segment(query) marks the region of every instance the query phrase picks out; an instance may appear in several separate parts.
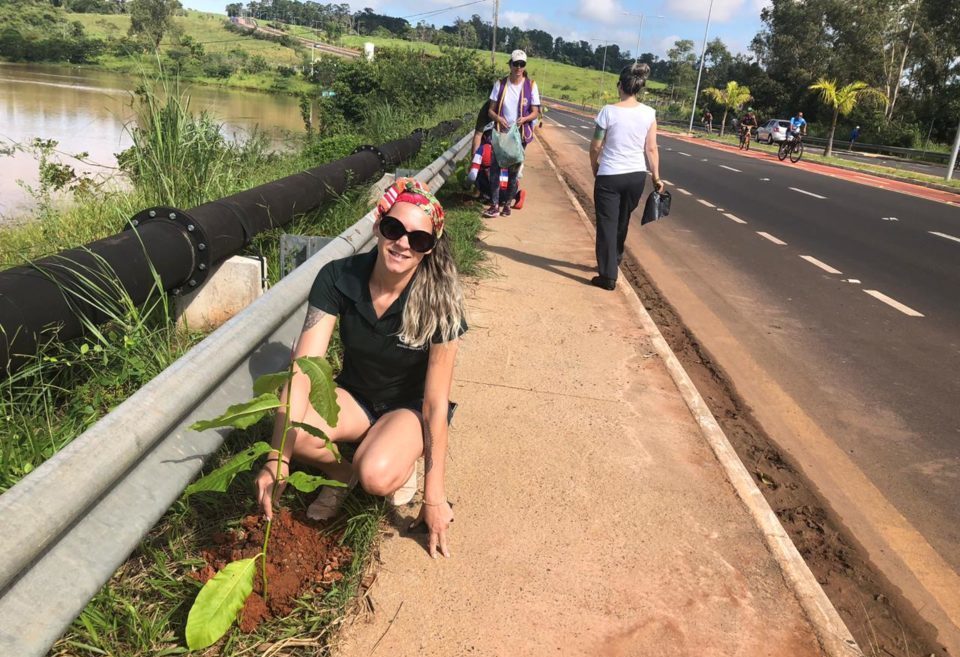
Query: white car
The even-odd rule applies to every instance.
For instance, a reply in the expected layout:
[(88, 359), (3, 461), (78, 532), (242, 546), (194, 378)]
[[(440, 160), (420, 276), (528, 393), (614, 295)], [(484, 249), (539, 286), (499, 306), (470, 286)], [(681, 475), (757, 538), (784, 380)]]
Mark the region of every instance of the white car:
[(790, 126), (790, 121), (781, 119), (773, 119), (757, 129), (757, 141), (772, 144), (776, 142), (781, 142), (785, 140)]

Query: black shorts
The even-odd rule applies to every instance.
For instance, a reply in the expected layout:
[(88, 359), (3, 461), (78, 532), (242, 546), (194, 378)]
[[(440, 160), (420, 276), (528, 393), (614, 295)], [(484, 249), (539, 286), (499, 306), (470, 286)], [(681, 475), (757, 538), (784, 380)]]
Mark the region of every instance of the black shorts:
[[(372, 425), (384, 415), (392, 411), (400, 409), (410, 409), (422, 415), (423, 399), (421, 398), (407, 401), (385, 402), (372, 402), (361, 395), (341, 385), (340, 387), (350, 394), (364, 412)], [(448, 426), (452, 421), (455, 411), (457, 407), (457, 403), (450, 401), (447, 416), (447, 420)]]

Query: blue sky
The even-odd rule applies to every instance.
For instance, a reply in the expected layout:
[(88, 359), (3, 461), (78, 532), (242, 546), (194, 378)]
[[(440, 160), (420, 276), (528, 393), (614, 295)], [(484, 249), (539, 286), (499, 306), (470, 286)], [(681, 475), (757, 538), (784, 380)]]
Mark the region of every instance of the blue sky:
[[(700, 49), (710, 0), (500, 0), (500, 20), (502, 24), (528, 29), (538, 28), (568, 40), (586, 39), (598, 42), (607, 39), (634, 53), (638, 36), (642, 36), (640, 52), (652, 52), (663, 58), (674, 41), (683, 38), (694, 40), (697, 53)], [(747, 53), (748, 44), (761, 27), (760, 12), (767, 0), (713, 0), (713, 9), (708, 40), (719, 36), (733, 52)], [(396, 16), (403, 16), (441, 9), (446, 6), (463, 4), (470, 0), (369, 0), (365, 2), (349, 2), (355, 10), (370, 7), (381, 13)], [(474, 12), (490, 20), (493, 8), (493, 0), (483, 0), (470, 6), (450, 10), (427, 19), (436, 25), (447, 24), (459, 16), (467, 19)], [(180, 0), (185, 7), (223, 13), (228, 0)], [(643, 13), (643, 34), (639, 35), (640, 19), (637, 15)]]

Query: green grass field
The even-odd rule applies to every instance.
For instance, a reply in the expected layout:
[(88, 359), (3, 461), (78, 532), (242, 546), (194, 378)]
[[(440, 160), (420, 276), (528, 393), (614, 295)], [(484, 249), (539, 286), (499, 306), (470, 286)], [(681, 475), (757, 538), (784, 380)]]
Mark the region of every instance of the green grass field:
[[(202, 45), (206, 53), (226, 53), (239, 48), (252, 56), (262, 55), (271, 67), (300, 65), (302, 61), (302, 54), (296, 50), (273, 42), (240, 35), (229, 31), (224, 26), (227, 17), (217, 14), (188, 10), (184, 16), (179, 16), (174, 19), (179, 30)], [(268, 71), (258, 74), (238, 73), (226, 79), (203, 77), (193, 80), (206, 84), (257, 90), (267, 90), (294, 93), (310, 90), (310, 84), (298, 77), (279, 79), (275, 72)], [(128, 15), (71, 13), (68, 18), (81, 22), (89, 36), (104, 38), (118, 38), (126, 35), (130, 22)], [(125, 73), (135, 73), (144, 67), (147, 57), (141, 58), (106, 56), (99, 61), (98, 67)], [(169, 36), (165, 36), (161, 45), (161, 51), (172, 42)]]
[[(241, 48), (251, 55), (263, 55), (271, 65), (295, 65), (301, 63), (301, 56), (297, 51), (273, 42), (243, 36), (227, 31), (224, 27), (226, 16), (210, 13), (188, 10), (185, 16), (179, 16), (174, 19), (179, 31), (202, 44), (206, 52), (228, 52), (236, 48)], [(76, 20), (82, 23), (88, 35), (96, 37), (119, 37), (126, 34), (130, 23), (129, 16), (109, 14), (79, 14), (70, 14), (70, 20)], [(172, 41), (166, 36), (160, 49)]]
[[(599, 71), (583, 68), (531, 56), (528, 62), (528, 72), (537, 82), (541, 94), (554, 98), (580, 102), (591, 99), (596, 100), (595, 96), (601, 88), (606, 102), (616, 98), (617, 74), (608, 71), (602, 75)], [(377, 48), (396, 48), (419, 49), (429, 53), (440, 53), (440, 47), (433, 44), (390, 38), (345, 36), (340, 43), (346, 47), (362, 49), (364, 42), (373, 42)], [(498, 70), (506, 74), (509, 54), (497, 52), (495, 56)], [(647, 85), (649, 89), (665, 89), (665, 84), (654, 81), (648, 81)], [(490, 51), (475, 50), (479, 56), (489, 61)]]

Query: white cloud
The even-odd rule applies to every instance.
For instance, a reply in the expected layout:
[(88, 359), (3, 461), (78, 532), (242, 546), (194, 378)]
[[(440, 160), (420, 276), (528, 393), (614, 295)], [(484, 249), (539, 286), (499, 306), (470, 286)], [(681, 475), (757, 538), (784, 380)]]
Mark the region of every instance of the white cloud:
[[(706, 20), (710, 3), (705, 0), (665, 0), (664, 9), (671, 14), (685, 19), (698, 20)], [(724, 22), (731, 20), (739, 14), (746, 0), (713, 0), (713, 5), (711, 17), (711, 21)], [(748, 10), (752, 15), (755, 10), (752, 5)], [(759, 0), (750, 0), (751, 4), (755, 5)]]
[(605, 24), (616, 24), (622, 22), (624, 10), (623, 6), (616, 0), (578, 0), (578, 7), (576, 13), (580, 18)]
[(517, 27), (524, 30), (529, 30), (538, 17), (527, 12), (508, 11), (510, 10), (502, 12), (502, 18), (505, 25)]

